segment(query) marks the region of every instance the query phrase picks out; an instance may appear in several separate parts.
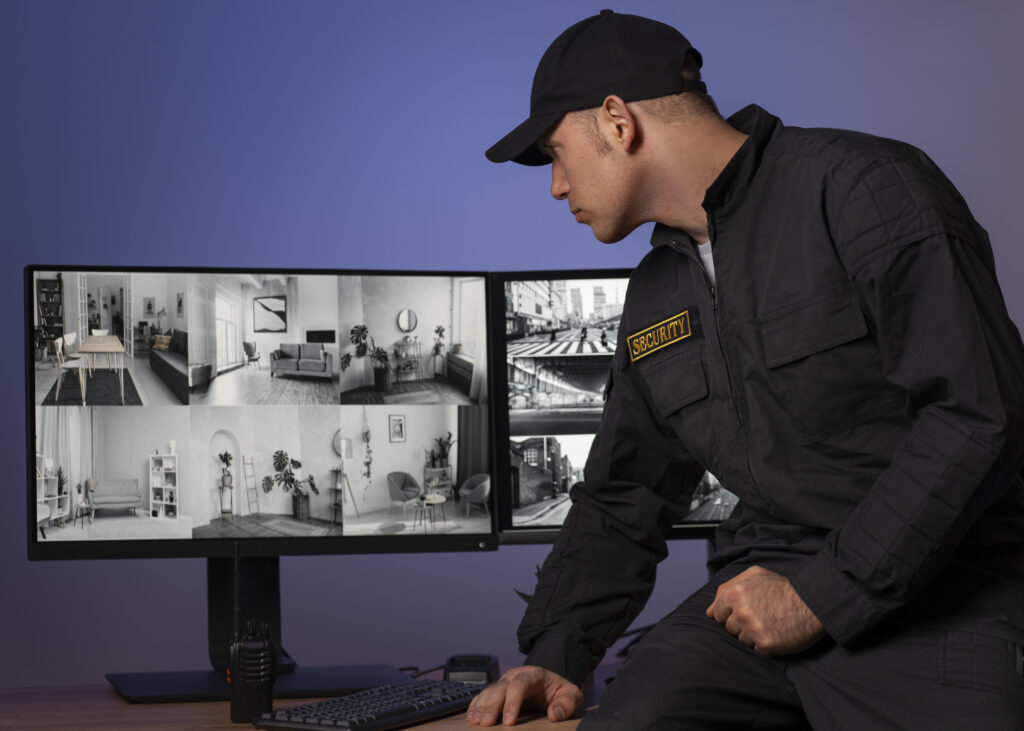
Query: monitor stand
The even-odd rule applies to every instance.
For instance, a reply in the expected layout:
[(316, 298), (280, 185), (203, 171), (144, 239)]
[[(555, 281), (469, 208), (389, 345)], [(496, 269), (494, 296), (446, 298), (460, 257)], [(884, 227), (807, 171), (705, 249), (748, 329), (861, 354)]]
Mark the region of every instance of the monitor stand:
[[(329, 666), (299, 667), (283, 648), (281, 640), (279, 557), (246, 557), (238, 559), (239, 625), (244, 628), (248, 619), (267, 624), (278, 653), (274, 698), (302, 698), (341, 695), (376, 686), (411, 682), (411, 677), (389, 665)], [(130, 702), (176, 702), (229, 700), (229, 690), (226, 674), (229, 664), (229, 645), (234, 636), (235, 558), (207, 558), (208, 639), (211, 670), (129, 673), (107, 673), (106, 677), (120, 695)]]

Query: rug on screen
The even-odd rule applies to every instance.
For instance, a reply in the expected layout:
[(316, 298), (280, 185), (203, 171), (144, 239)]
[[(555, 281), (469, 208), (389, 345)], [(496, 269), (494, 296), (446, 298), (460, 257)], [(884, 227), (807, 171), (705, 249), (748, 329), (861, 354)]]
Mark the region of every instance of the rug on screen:
[[(86, 406), (122, 405), (121, 394), (116, 370), (96, 369), (91, 376), (86, 376)], [(50, 390), (41, 404), (45, 406), (64, 405), (71, 406), (82, 405), (81, 393), (77, 373), (69, 370), (64, 376), (61, 386), (59, 400), (56, 399), (56, 383)], [(125, 370), (123, 374), (124, 378), (124, 405), (143, 405), (129, 371)]]
[(262, 525), (266, 528), (277, 531), (285, 535), (298, 536), (325, 536), (329, 534), (331, 526), (320, 522), (304, 522), (285, 517), (278, 518), (274, 517), (262, 522)]

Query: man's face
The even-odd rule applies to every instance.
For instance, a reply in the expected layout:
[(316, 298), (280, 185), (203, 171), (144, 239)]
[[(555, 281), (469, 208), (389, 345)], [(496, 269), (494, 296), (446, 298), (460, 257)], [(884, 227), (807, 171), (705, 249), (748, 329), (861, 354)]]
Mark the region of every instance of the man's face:
[(558, 200), (567, 200), (570, 211), (579, 223), (590, 225), (596, 238), (605, 243), (614, 243), (625, 237), (643, 221), (633, 219), (633, 206), (630, 194), (632, 189), (627, 155), (603, 137), (598, 121), (586, 112), (576, 112), (568, 114), (537, 143), (540, 149), (552, 158), (552, 173), (551, 195)]

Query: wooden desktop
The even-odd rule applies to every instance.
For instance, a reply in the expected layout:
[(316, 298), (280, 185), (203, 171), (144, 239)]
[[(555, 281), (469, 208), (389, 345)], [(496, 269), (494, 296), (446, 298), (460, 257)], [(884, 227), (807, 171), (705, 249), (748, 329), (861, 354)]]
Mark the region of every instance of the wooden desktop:
[[(126, 702), (108, 685), (45, 687), (0, 690), (0, 729), (18, 729), (22, 731), (49, 729), (103, 729), (107, 731), (137, 729), (177, 731), (182, 729), (227, 731), (252, 727), (230, 722), (228, 702), (136, 704)], [(535, 715), (516, 725), (516, 729), (527, 731), (574, 731), (579, 719), (553, 723)], [(464, 731), (481, 728), (467, 725), (464, 713), (412, 727), (432, 731)], [(307, 701), (297, 699), (274, 701), (274, 708), (283, 708)]]

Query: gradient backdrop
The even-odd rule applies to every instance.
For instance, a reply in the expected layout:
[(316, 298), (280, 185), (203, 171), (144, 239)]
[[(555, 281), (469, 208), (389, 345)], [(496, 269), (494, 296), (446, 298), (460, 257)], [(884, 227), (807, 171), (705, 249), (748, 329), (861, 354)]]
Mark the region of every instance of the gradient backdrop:
[[(28, 264), (54, 265), (502, 269), (631, 266), (645, 254), (650, 226), (614, 247), (599, 244), (548, 193), (548, 170), (486, 163), (484, 150), (526, 116), (532, 73), (543, 50), (563, 28), (603, 7), (594, 2), (321, 2), (0, 0), (0, 227), (5, 264), (0, 271), (0, 307), (6, 355), (0, 361), (3, 478), (0, 505), (0, 622), (4, 638), (0, 686), (103, 682), (104, 671), (199, 668), (205, 661), (205, 563), (201, 560), (140, 560), (30, 563), (26, 559), (23, 313), (22, 268)], [(1024, 6), (1002, 0), (927, 0), (650, 2), (613, 6), (675, 24), (703, 52), (708, 86), (725, 114), (756, 101), (791, 124), (848, 127), (910, 141), (926, 150), (957, 184), (992, 237), (1004, 291), (1015, 322), (1024, 323), (1021, 143)], [(302, 663), (384, 662), (433, 666), (453, 652), (493, 652), (507, 664), (518, 660), (513, 632), (523, 607), (512, 587), (528, 589), (546, 547), (506, 547), (497, 553), (287, 558), (282, 560), (285, 645)], [(676, 543), (645, 619), (655, 619), (700, 584), (704, 545)]]

